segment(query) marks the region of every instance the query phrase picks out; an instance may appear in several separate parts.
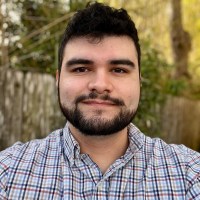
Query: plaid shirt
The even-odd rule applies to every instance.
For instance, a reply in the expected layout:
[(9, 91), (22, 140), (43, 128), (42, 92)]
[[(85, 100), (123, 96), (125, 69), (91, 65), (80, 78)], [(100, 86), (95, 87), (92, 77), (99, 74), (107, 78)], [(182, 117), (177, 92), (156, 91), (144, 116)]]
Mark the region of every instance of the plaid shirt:
[(18, 143), (0, 153), (0, 199), (19, 200), (58, 200), (62, 199), (71, 200), (101, 200), (136, 199), (141, 200), (145, 199), (150, 200), (173, 200), (178, 199), (183, 200), (200, 199), (200, 154), (189, 149), (183, 146), (173, 145), (168, 145), (159, 139), (152, 139), (143, 135), (133, 124), (129, 124), (129, 136), (130, 144), (124, 156), (115, 161), (103, 175), (97, 165), (90, 159), (89, 155), (84, 154), (80, 154), (80, 147), (69, 131), (68, 125), (63, 129), (58, 130), (50, 134), (47, 138), (40, 140), (34, 140), (25, 144)]

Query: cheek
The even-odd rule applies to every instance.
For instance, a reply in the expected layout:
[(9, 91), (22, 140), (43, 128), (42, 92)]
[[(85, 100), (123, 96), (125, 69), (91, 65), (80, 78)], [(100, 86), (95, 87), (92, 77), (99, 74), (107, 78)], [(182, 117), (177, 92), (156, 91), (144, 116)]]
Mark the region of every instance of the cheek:
[(140, 98), (140, 88), (138, 84), (137, 85), (130, 87), (124, 88), (124, 90), (122, 90), (123, 94), (122, 93), (122, 98), (123, 98), (125, 102), (128, 107), (132, 107), (133, 105), (133, 107), (137, 106)]
[(73, 79), (72, 80), (68, 79), (66, 81), (66, 79), (64, 80), (60, 80), (59, 89), (60, 87), (60, 95), (61, 101), (64, 101), (66, 105), (66, 103), (72, 103), (76, 97), (81, 95), (79, 94), (82, 94), (84, 89), (83, 88), (83, 83), (80, 83), (80, 81), (77, 81)]
[(74, 85), (68, 81), (60, 80), (59, 86), (60, 98), (63, 103), (64, 100), (65, 104), (72, 98), (74, 90), (72, 86)]

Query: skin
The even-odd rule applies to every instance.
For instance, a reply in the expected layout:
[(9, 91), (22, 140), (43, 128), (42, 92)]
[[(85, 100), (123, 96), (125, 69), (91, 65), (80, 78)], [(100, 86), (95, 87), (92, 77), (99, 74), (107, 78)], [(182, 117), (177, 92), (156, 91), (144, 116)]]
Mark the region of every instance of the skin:
[[(105, 36), (99, 41), (91, 40), (91, 38), (81, 37), (72, 39), (67, 43), (64, 52), (62, 65), (60, 73), (58, 71), (56, 77), (57, 83), (57, 87), (59, 87), (60, 103), (67, 108), (74, 108), (74, 99), (81, 95), (87, 95), (93, 91), (97, 94), (99, 98), (86, 100), (79, 102), (78, 106), (86, 119), (111, 120), (119, 113), (121, 109), (124, 109), (136, 112), (138, 106), (140, 95), (140, 78), (136, 48), (131, 38), (127, 36)], [(127, 127), (113, 134), (104, 136), (89, 136), (82, 133), (69, 122), (69, 127), (74, 137), (79, 143), (81, 149), (81, 153), (87, 153), (91, 158), (99, 167), (103, 173), (107, 170), (110, 165), (117, 159), (124, 154), (128, 146), (128, 142)], [(112, 101), (99, 99), (106, 94), (110, 96), (110, 97), (123, 100), (124, 104), (123, 106), (115, 105)]]

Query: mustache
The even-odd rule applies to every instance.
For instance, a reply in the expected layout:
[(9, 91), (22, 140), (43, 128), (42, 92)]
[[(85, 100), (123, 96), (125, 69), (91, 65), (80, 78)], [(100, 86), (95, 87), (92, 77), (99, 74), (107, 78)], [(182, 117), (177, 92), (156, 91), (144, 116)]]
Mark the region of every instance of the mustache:
[(111, 96), (107, 94), (103, 95), (99, 95), (95, 92), (92, 92), (88, 95), (82, 95), (76, 98), (75, 103), (75, 104), (79, 104), (78, 103), (85, 100), (98, 99), (112, 102), (114, 104), (120, 106), (124, 106), (125, 104), (123, 100), (121, 99), (110, 97)]

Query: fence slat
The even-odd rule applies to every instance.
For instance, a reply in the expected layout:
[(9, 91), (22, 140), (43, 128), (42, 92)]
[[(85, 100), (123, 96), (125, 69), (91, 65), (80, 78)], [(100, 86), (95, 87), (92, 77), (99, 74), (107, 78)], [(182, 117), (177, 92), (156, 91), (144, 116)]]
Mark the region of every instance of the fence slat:
[(164, 139), (169, 143), (184, 144), (189, 147), (194, 149), (200, 151), (200, 102), (198, 101), (191, 100), (181, 97), (169, 97), (166, 102), (164, 106), (162, 117), (162, 127)]
[(45, 74), (35, 73), (27, 72), (29, 73), (24, 73), (20, 71), (6, 70), (3, 77), (1, 72), (0, 81), (0, 88), (2, 92), (0, 99), (0, 150), (1, 150), (11, 145), (17, 141), (26, 141), (37, 138), (43, 138), (52, 131), (57, 128), (63, 127), (65, 122), (64, 118), (60, 111), (57, 101), (57, 95), (55, 83), (55, 79), (51, 75)]

